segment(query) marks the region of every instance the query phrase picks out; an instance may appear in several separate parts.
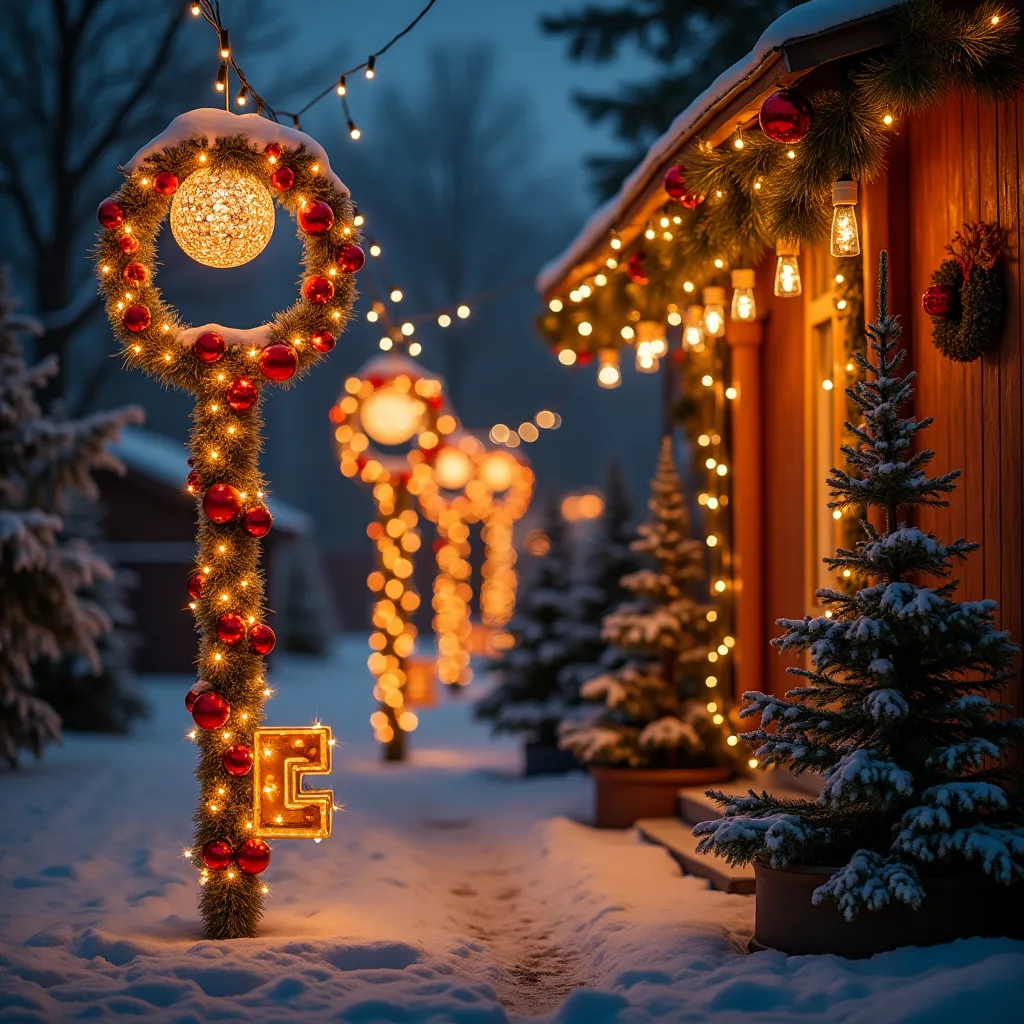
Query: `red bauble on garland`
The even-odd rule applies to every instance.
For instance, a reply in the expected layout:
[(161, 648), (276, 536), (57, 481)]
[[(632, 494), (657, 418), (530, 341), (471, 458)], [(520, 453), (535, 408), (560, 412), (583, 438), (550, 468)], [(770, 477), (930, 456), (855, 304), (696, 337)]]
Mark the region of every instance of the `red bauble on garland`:
[(808, 133), (812, 127), (814, 114), (813, 107), (808, 99), (800, 93), (791, 89), (781, 89), (765, 99), (759, 111), (759, 124), (764, 135), (774, 141), (790, 145), (800, 142)]
[(311, 345), (318, 351), (322, 353), (328, 353), (335, 347), (336, 343), (335, 335), (325, 329), (314, 333), (311, 337)]
[(359, 271), (365, 263), (365, 253), (361, 247), (353, 243), (344, 243), (341, 247), (336, 258), (337, 266), (344, 271), (352, 273)]
[(254, 405), (258, 397), (258, 390), (256, 386), (251, 380), (244, 378), (237, 378), (226, 388), (225, 397), (230, 408), (235, 411), (247, 411)]
[(190, 597), (194, 600), (198, 600), (201, 598), (206, 578), (204, 574), (199, 571), (195, 571), (189, 577), (187, 583), (187, 590)]
[(151, 315), (149, 310), (146, 306), (139, 304), (127, 306), (122, 315), (122, 324), (125, 329), (133, 333), (140, 333), (146, 330), (151, 324)]
[(328, 278), (320, 275), (313, 275), (305, 279), (302, 288), (302, 295), (308, 301), (314, 304), (326, 304), (334, 297), (334, 285)]
[(922, 298), (922, 305), (925, 312), (931, 317), (945, 317), (957, 307), (957, 291), (953, 286), (946, 284), (932, 284), (924, 292)]
[(260, 623), (249, 628), (249, 645), (252, 652), (262, 655), (267, 655), (272, 652), (276, 644), (276, 635), (273, 629), (268, 625)]
[(211, 684), (205, 680), (198, 680), (187, 692), (184, 700), (187, 711), (191, 712), (196, 701), (200, 695), (210, 690)]
[(121, 250), (127, 254), (131, 254), (137, 251), (140, 244), (137, 238), (131, 234), (123, 234), (118, 243)]
[(228, 719), (230, 712), (230, 704), (225, 698), (210, 689), (198, 695), (192, 705), (191, 714), (197, 726), (205, 731), (211, 731), (221, 728)]
[(229, 844), (223, 840), (211, 840), (204, 845), (201, 852), (201, 861), (207, 869), (218, 871), (223, 870), (230, 866), (233, 859), (233, 853)]
[(120, 206), (112, 199), (109, 198), (101, 202), (97, 210), (97, 218), (102, 227), (108, 230), (114, 230), (121, 227), (124, 223), (124, 213)]
[(198, 472), (193, 469), (188, 474), (186, 478), (185, 485), (189, 493), (193, 495), (198, 492), (200, 484), (200, 477)]
[(242, 500), (240, 492), (231, 485), (219, 482), (212, 485), (207, 489), (203, 497), (203, 511), (210, 520), (217, 524), (225, 524), (238, 518), (242, 511)]
[(280, 145), (272, 142), (267, 144), (264, 149), (264, 153), (270, 160), (275, 161), (281, 156), (283, 151)]
[(626, 265), (626, 272), (631, 281), (638, 284), (645, 285), (648, 283), (649, 279), (646, 268), (646, 254), (644, 250), (637, 250), (628, 259)]
[(323, 235), (329, 232), (334, 222), (334, 213), (329, 204), (323, 201), (314, 201), (303, 206), (298, 215), (298, 223), (301, 230), (310, 235)]
[(679, 200), (689, 191), (686, 184), (685, 177), (685, 168), (681, 165), (676, 165), (668, 169), (663, 180), (663, 186), (665, 191), (672, 199)]
[(244, 841), (235, 858), (239, 868), (247, 874), (254, 875), (263, 872), (269, 865), (271, 858), (271, 847), (262, 839), (249, 838)]
[(234, 612), (230, 612), (220, 615), (217, 620), (216, 631), (218, 639), (229, 645), (234, 645), (241, 642), (245, 638), (247, 630), (245, 621), (242, 616)]
[[(146, 267), (142, 264), (138, 262), (130, 262), (125, 267), (122, 273), (123, 280), (131, 284), (138, 285), (145, 283), (149, 276)], [(133, 236), (125, 236), (126, 238)]]
[(154, 179), (154, 190), (161, 195), (173, 195), (177, 190), (179, 182), (177, 176), (171, 172), (168, 171), (158, 172)]
[(263, 506), (257, 506), (246, 510), (244, 524), (246, 532), (257, 538), (262, 538), (270, 532), (274, 520), (269, 510)]
[(272, 186), (279, 191), (287, 191), (293, 187), (295, 180), (295, 174), (293, 170), (286, 166), (281, 166), (271, 174), (270, 179)]
[(296, 372), (298, 365), (298, 357), (295, 351), (291, 346), (281, 343), (275, 343), (263, 349), (259, 361), (259, 368), (264, 377), (275, 382), (282, 382), (292, 377)]
[(242, 744), (235, 744), (225, 750), (222, 760), (225, 769), (230, 775), (237, 776), (245, 775), (251, 770), (253, 763), (253, 754), (250, 748)]
[(193, 343), (193, 351), (200, 360), (206, 363), (217, 362), (223, 358), (226, 347), (224, 337), (217, 332), (207, 331), (200, 334)]

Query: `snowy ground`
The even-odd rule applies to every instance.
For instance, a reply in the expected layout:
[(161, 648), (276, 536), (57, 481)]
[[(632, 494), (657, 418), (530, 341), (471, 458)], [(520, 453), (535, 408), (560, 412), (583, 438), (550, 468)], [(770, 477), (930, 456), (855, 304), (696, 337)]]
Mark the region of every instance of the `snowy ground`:
[(193, 745), (181, 739), (189, 722), (181, 702), (188, 680), (154, 681), (147, 686), (154, 714), (132, 739), (71, 738), (42, 762), (0, 782), (0, 1022), (100, 1021), (143, 1017), (154, 1022), (315, 1021), (487, 1024), (531, 1018), (578, 1024), (690, 1021), (995, 1022), (1018, 1020), (1024, 1000), (1024, 943), (978, 939), (924, 951), (902, 950), (862, 962), (742, 952), (753, 920), (753, 899), (710, 892), (700, 880), (681, 876), (667, 854), (627, 833), (596, 833), (580, 823), (590, 803), (586, 778), (517, 780), (517, 745), (493, 741), (457, 703), (423, 713), (410, 766), (382, 766), (368, 731), (370, 704), (362, 643), (349, 640), (326, 662), (280, 659), (275, 671), (271, 723), (299, 724), (319, 714), (340, 739), (332, 783), (341, 812), (328, 842), (277, 842), (267, 877), (273, 891), (260, 939), (220, 943), (199, 940), (195, 876), (178, 855), (190, 839)]

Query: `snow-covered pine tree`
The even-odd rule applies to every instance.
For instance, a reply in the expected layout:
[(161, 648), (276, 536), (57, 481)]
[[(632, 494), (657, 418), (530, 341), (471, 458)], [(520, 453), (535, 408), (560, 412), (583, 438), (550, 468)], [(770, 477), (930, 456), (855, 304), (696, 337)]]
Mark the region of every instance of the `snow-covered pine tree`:
[(972, 862), (999, 882), (1024, 882), (1024, 804), (998, 763), (1000, 752), (1024, 731), (1024, 720), (999, 720), (1008, 707), (988, 699), (1011, 678), (1015, 644), (993, 625), (994, 600), (956, 602), (952, 565), (978, 546), (960, 539), (946, 545), (900, 518), (917, 506), (943, 507), (960, 471), (927, 477), (932, 450), (912, 451), (913, 438), (932, 421), (901, 416), (900, 408), (912, 398), (914, 374), (896, 375), (903, 360), (898, 317), (887, 311), (888, 260), (883, 250), (879, 273), (879, 317), (867, 332), (874, 360), (855, 355), (865, 378), (848, 391), (863, 415), (863, 424), (848, 427), (857, 443), (841, 448), (850, 470), (834, 469), (828, 480), (835, 509), (868, 505), (884, 512), (884, 531), (862, 522), (865, 539), (825, 560), (832, 570), (850, 569), (873, 584), (852, 594), (824, 588), (816, 593), (826, 610), (823, 616), (776, 620), (787, 632), (771, 642), (783, 651), (809, 652), (812, 667), (787, 670), (807, 681), (782, 698), (751, 691), (742, 716), (760, 716), (760, 727), (744, 735), (760, 763), (822, 772), (826, 785), (817, 801), (776, 798), (766, 793), (735, 797), (714, 794), (726, 816), (696, 826), (700, 851), (717, 853), (736, 864), (759, 858), (780, 869), (795, 864), (842, 865), (813, 895), (814, 904), (834, 902), (849, 921), (862, 909), (876, 910), (897, 900), (916, 909), (927, 894), (928, 868)]
[(100, 665), (96, 641), (112, 625), (100, 606), (80, 596), (81, 591), (112, 575), (109, 565), (84, 543), (58, 544), (68, 497), (76, 492), (94, 500), (98, 493), (91, 473), (98, 469), (123, 469), (106, 445), (126, 423), (142, 421), (141, 409), (128, 408), (75, 421), (57, 421), (44, 416), (34, 396), (57, 372), (56, 358), (48, 357), (33, 367), (26, 366), (20, 335), (40, 335), (40, 324), (15, 313), (16, 303), (10, 295), (6, 270), (0, 273), (0, 760), (16, 768), (20, 751), (28, 748), (38, 757), (46, 743), (60, 739), (60, 719), (50, 706), (33, 692), (33, 665), (41, 658), (59, 659), (68, 654), (79, 653), (98, 671)]
[(689, 518), (669, 436), (664, 438), (651, 489), (649, 521), (640, 525), (632, 548), (653, 565), (633, 572), (620, 581), (632, 598), (605, 616), (602, 637), (620, 656), (621, 667), (601, 674), (583, 684), (580, 693), (585, 700), (602, 702), (602, 708), (590, 714), (565, 720), (560, 729), (560, 745), (588, 764), (667, 768), (706, 766), (724, 761), (719, 734), (700, 695), (705, 689), (700, 668), (707, 665), (706, 610), (691, 597), (692, 585), (704, 577), (705, 546), (690, 537)]
[(569, 540), (557, 496), (551, 495), (545, 506), (541, 527), (548, 538), (548, 551), (538, 559), (517, 602), (516, 613), (507, 628), (514, 638), (514, 646), (489, 666), (496, 684), (475, 706), (476, 717), (491, 721), (495, 732), (523, 733), (528, 742), (552, 746), (556, 745), (558, 724), (571, 706), (579, 703), (576, 690), (562, 685), (560, 677), (568, 652), (563, 629), (569, 606), (569, 593), (572, 558)]
[(628, 598), (629, 593), (622, 585), (622, 578), (639, 569), (643, 561), (642, 556), (633, 550), (632, 509), (627, 487), (617, 462), (613, 460), (608, 463), (605, 485), (605, 506), (603, 515), (590, 535), (574, 572), (569, 596), (568, 613), (561, 627), (567, 646), (567, 664), (562, 673), (561, 683), (575, 691), (601, 670), (615, 667), (621, 656), (602, 635), (602, 622), (609, 612)]

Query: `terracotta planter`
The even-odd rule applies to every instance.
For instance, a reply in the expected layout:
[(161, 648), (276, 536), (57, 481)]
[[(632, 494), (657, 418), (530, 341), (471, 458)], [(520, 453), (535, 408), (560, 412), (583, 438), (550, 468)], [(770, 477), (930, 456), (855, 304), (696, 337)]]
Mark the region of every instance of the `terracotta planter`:
[(683, 769), (643, 769), (590, 766), (589, 770), (595, 784), (595, 804), (594, 825), (599, 828), (629, 828), (639, 819), (675, 817), (678, 790), (682, 787), (721, 783), (733, 778), (732, 767), (710, 767)]
[(999, 885), (980, 873), (923, 876), (927, 896), (917, 912), (903, 904), (890, 905), (876, 912), (862, 910), (852, 922), (847, 922), (834, 904), (812, 905), (812, 892), (837, 870), (829, 867), (803, 867), (781, 871), (755, 862), (756, 890), (756, 917), (751, 949), (773, 948), (789, 954), (834, 954), (851, 958), (862, 958), (904, 946), (928, 946), (973, 936), (1020, 936), (1024, 911), (1024, 886)]

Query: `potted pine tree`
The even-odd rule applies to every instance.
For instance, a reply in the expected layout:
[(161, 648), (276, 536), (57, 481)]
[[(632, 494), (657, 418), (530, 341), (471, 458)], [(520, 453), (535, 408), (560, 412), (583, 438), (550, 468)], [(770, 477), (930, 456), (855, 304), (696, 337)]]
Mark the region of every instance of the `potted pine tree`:
[(608, 646), (603, 659), (609, 669), (584, 683), (579, 692), (584, 701), (601, 702), (600, 709), (565, 721), (560, 728), (560, 744), (588, 766), (595, 784), (595, 823), (598, 827), (625, 828), (641, 818), (672, 816), (679, 787), (728, 780), (733, 770), (720, 732), (699, 696), (703, 686), (701, 668), (707, 665), (706, 610), (691, 597), (692, 586), (703, 577), (704, 546), (690, 537), (688, 515), (669, 437), (664, 437), (649, 504), (650, 519), (639, 527), (633, 549), (652, 564), (622, 578), (621, 585), (631, 598), (604, 616), (602, 634)]
[(787, 632), (772, 642), (781, 650), (809, 654), (811, 668), (789, 668), (805, 682), (782, 698), (750, 691), (742, 716), (761, 718), (759, 727), (744, 735), (760, 763), (821, 772), (826, 782), (818, 800), (780, 799), (765, 792), (733, 797), (710, 793), (724, 808), (724, 817), (697, 825), (698, 850), (720, 854), (733, 863), (753, 862), (757, 879), (755, 944), (794, 953), (833, 953), (857, 957), (900, 946), (942, 943), (962, 936), (1004, 934), (1021, 929), (1024, 882), (1024, 805), (1017, 782), (998, 757), (1024, 730), (1024, 721), (1004, 716), (1010, 709), (989, 699), (1011, 679), (1015, 644), (993, 624), (994, 601), (954, 601), (953, 563), (978, 547), (961, 539), (947, 544), (911, 525), (905, 515), (918, 506), (942, 506), (960, 471), (929, 478), (924, 471), (935, 453), (912, 449), (913, 438), (932, 421), (899, 414), (912, 395), (913, 373), (900, 377), (899, 318), (887, 312), (888, 256), (880, 254), (879, 317), (867, 332), (874, 359), (855, 356), (865, 378), (847, 392), (863, 413), (863, 423), (849, 428), (855, 441), (842, 447), (849, 469), (834, 469), (828, 479), (835, 509), (866, 505), (881, 511), (884, 529), (862, 522), (865, 539), (825, 560), (830, 569), (850, 571), (860, 588), (817, 591), (824, 615), (776, 621)]

